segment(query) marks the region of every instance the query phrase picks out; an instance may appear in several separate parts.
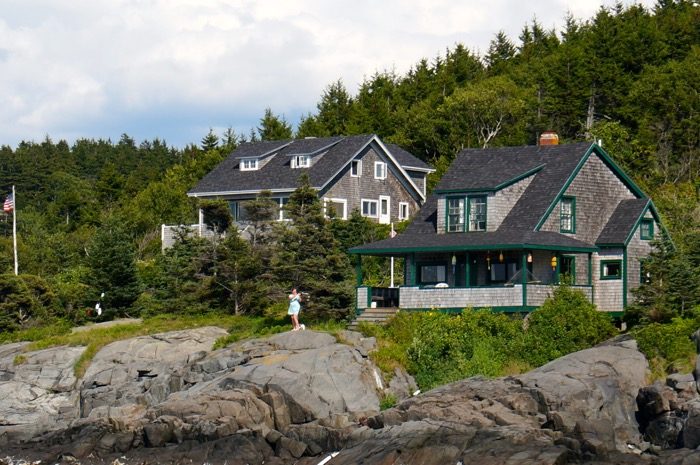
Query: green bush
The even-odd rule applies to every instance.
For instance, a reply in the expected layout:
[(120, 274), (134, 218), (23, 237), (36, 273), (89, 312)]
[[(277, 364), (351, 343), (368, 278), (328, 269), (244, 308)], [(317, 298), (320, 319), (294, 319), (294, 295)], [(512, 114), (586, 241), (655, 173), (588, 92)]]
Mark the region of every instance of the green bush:
[(587, 300), (584, 294), (567, 286), (561, 286), (555, 289), (553, 296), (547, 299), (541, 307), (530, 314), (528, 328), (519, 351), (527, 362), (536, 367), (569, 353), (587, 348), (606, 340), (615, 334), (616, 330), (609, 316), (596, 310), (595, 306)]
[(700, 326), (700, 315), (693, 318), (673, 318), (671, 322), (666, 324), (653, 323), (643, 327), (636, 328), (632, 333), (638, 343), (638, 347), (650, 361), (655, 360), (662, 365), (666, 374), (677, 371), (688, 372), (693, 369), (696, 355), (696, 348), (690, 337)]
[(1, 274), (0, 279), (0, 331), (15, 331), (44, 323), (56, 316), (58, 308), (56, 297), (47, 284), (40, 276), (28, 275)]

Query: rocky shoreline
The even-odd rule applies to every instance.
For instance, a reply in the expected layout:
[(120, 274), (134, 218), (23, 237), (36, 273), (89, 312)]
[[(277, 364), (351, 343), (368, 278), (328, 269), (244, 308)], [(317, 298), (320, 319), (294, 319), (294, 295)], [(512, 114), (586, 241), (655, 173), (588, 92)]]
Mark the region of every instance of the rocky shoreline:
[[(212, 352), (213, 342), (226, 333), (221, 329), (209, 327), (134, 338), (105, 346), (96, 356), (84, 376), (76, 380), (72, 367), (85, 348), (64, 347), (26, 353), (23, 343), (0, 345), (0, 463), (35, 462), (47, 463), (118, 464), (320, 464), (505, 464), (631, 463), (681, 465), (700, 464), (700, 396), (694, 375), (672, 375), (664, 382), (646, 386), (647, 362), (632, 339), (620, 338), (594, 348), (571, 354), (523, 375), (496, 379), (470, 378), (412, 397), (416, 385), (407, 373), (396, 371), (388, 384), (368, 357), (376, 341), (346, 330), (339, 337), (311, 331), (282, 333), (268, 338), (241, 342)], [(380, 398), (388, 393), (400, 400), (396, 407), (380, 412)]]

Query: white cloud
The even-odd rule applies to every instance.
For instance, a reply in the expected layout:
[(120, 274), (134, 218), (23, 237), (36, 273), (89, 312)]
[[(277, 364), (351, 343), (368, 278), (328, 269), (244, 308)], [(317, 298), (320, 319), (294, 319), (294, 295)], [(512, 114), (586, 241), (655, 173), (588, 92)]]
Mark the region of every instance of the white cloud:
[(387, 68), (403, 74), (421, 58), (431, 59), (461, 41), (471, 50), (484, 52), (493, 36), (502, 29), (515, 41), (524, 24), (534, 17), (546, 28), (560, 27), (568, 10), (581, 19), (588, 19), (599, 9), (599, 3), (586, 1), (541, 0), (533, 4), (511, 0), (484, 2), (456, 2), (448, 0), (333, 1), (315, 0), (216, 0), (3, 0), (0, 11), (0, 144), (16, 145), (21, 139), (41, 139), (46, 133), (54, 137), (117, 137), (124, 131), (138, 138), (162, 137), (178, 145), (199, 140), (209, 128), (233, 125), (239, 129), (255, 126), (267, 105), (294, 123), (301, 112), (313, 111), (323, 88), (340, 77), (352, 92), (363, 79)]

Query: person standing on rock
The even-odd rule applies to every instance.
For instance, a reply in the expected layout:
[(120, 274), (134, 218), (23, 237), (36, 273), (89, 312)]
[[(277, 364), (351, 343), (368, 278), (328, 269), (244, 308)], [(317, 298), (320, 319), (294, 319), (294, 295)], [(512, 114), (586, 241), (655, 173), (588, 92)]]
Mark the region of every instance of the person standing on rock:
[(301, 294), (297, 292), (297, 288), (293, 288), (291, 293), (288, 297), (290, 302), (289, 304), (288, 313), (291, 317), (293, 327), (293, 331), (301, 330), (305, 330), (305, 325), (299, 323), (298, 314), (299, 316), (301, 298)]

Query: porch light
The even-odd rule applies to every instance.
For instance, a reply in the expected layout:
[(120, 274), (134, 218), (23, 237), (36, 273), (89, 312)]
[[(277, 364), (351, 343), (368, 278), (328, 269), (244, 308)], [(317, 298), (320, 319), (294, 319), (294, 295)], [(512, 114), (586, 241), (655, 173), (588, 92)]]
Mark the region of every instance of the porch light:
[(556, 270), (557, 264), (557, 259), (556, 255), (553, 255), (551, 259), (551, 266), (553, 271)]
[(451, 259), (451, 263), (454, 268), (456, 265), (456, 256), (454, 253)]
[(487, 264), (487, 268), (490, 272), (491, 268), (491, 260), (490, 253), (487, 253), (486, 260)]
[(504, 254), (503, 256), (502, 250), (499, 254), (499, 262), (502, 263), (503, 263), (504, 259)]
[(527, 263), (531, 263), (533, 262), (533, 258), (532, 253), (528, 253), (527, 258)]

